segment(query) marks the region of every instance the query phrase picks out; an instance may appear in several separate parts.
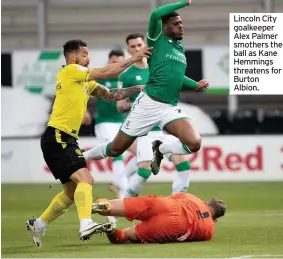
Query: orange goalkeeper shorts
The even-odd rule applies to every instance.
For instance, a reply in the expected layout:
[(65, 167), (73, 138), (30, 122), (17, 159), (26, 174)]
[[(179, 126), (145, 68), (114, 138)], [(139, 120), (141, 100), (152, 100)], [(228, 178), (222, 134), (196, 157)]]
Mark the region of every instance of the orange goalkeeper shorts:
[(188, 218), (186, 213), (178, 201), (168, 197), (158, 196), (151, 196), (137, 197), (124, 199), (124, 206), (127, 218), (129, 221), (138, 220), (143, 221), (136, 225), (135, 229), (136, 235), (142, 243), (161, 243), (174, 242), (187, 233), (190, 226)]

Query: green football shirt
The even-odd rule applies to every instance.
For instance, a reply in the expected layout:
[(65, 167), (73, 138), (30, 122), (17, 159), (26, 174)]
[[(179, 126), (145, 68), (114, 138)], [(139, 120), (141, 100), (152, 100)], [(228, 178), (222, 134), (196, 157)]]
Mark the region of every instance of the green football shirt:
[(149, 95), (154, 97), (162, 102), (170, 104), (174, 106), (178, 105), (180, 92), (182, 88), (187, 64), (184, 49), (184, 47), (180, 41), (171, 38), (162, 33), (162, 26), (161, 17), (167, 15), (180, 8), (187, 6), (186, 0), (182, 0), (182, 1), (157, 8), (151, 15), (148, 27), (147, 38), (147, 44), (149, 47), (153, 47), (152, 54), (148, 60), (150, 75), (144, 91)]

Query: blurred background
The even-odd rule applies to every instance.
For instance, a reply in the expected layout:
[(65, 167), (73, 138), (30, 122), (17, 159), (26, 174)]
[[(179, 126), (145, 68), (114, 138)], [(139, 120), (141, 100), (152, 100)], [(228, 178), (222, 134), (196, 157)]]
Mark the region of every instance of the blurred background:
[[(2, 149), (2, 161), (15, 161), (15, 151), (11, 147), (10, 142), (19, 139), (28, 146), (35, 141), (38, 150), (38, 139), (45, 128), (52, 104), (55, 87), (55, 76), (64, 61), (62, 53), (62, 45), (69, 39), (80, 38), (87, 42), (90, 52), (91, 66), (98, 67), (104, 66), (107, 62), (109, 51), (114, 48), (122, 48), (127, 55), (125, 40), (126, 35), (135, 32), (146, 33), (150, 12), (156, 7), (173, 1), (161, 0), (79, 0), (2, 0), (2, 60), (1, 73), (2, 95), (2, 144), (7, 143), (8, 150)], [(235, 167), (239, 172), (245, 170), (237, 164), (246, 164), (245, 156), (251, 152), (262, 156), (261, 160), (270, 160), (260, 148), (268, 150), (272, 141), (283, 145), (283, 96), (230, 96), (228, 79), (229, 63), (229, 12), (283, 12), (283, 0), (197, 0), (190, 7), (179, 10), (185, 25), (185, 35), (183, 42), (186, 47), (187, 66), (186, 75), (197, 81), (206, 77), (211, 83), (211, 88), (205, 93), (199, 93), (184, 89), (181, 95), (182, 108), (195, 122), (198, 130), (205, 136), (204, 142), (219, 150), (214, 149), (207, 156), (206, 149), (196, 159), (200, 173), (205, 169), (218, 173), (221, 166), (214, 161), (220, 151), (223, 156), (223, 170), (229, 171)], [(96, 106), (96, 98), (91, 98), (88, 105), (91, 118), (87, 125), (82, 125), (80, 133), (82, 145), (93, 145), (96, 139), (94, 130)], [(282, 151), (280, 145), (274, 152), (274, 159), (280, 161), (272, 171), (282, 172), (281, 161)], [(268, 162), (253, 166), (264, 172), (270, 170)], [(231, 162), (233, 166), (227, 167), (226, 163)], [(242, 157), (233, 156), (234, 153)]]

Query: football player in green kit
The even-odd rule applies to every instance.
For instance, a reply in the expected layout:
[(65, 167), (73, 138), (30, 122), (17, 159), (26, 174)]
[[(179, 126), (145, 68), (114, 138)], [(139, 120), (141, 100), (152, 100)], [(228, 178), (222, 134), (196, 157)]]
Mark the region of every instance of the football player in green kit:
[[(129, 180), (127, 190), (125, 190), (124, 197), (131, 197), (138, 196), (144, 183), (145, 183), (151, 174), (150, 164), (153, 156), (151, 144), (154, 140), (171, 141), (176, 141), (177, 139), (171, 135), (164, 134), (158, 126), (155, 126), (146, 136), (138, 137), (137, 140), (137, 152), (136, 150), (137, 158), (137, 166), (134, 170), (134, 172), (129, 172), (130, 168), (126, 167), (125, 174), (128, 176), (135, 173)], [(145, 85), (149, 78), (149, 70), (146, 58), (135, 63), (120, 75), (118, 85), (122, 88), (127, 88), (136, 85)], [(166, 155), (167, 159), (176, 165), (177, 172), (172, 185), (172, 193), (183, 192), (187, 192), (189, 185), (189, 175), (190, 165), (187, 155), (173, 155), (170, 157)], [(132, 55), (138, 51), (144, 46), (145, 48), (144, 35), (137, 33), (127, 35), (126, 40), (128, 52)], [(139, 94), (135, 94), (129, 98), (118, 102), (117, 107), (120, 112), (129, 112), (131, 108), (131, 105), (135, 100)]]
[(184, 155), (197, 152), (201, 146), (201, 138), (198, 132), (194, 129), (190, 120), (181, 111), (177, 106), (179, 99), (179, 95), (182, 87), (186, 87), (194, 89), (198, 91), (204, 91), (209, 85), (208, 80), (202, 80), (197, 82), (185, 76), (186, 64), (186, 59), (184, 51), (184, 47), (181, 42), (184, 30), (181, 18), (175, 10), (188, 6), (192, 0), (182, 0), (175, 3), (165, 5), (154, 10), (151, 15), (148, 27), (147, 38), (147, 43), (149, 47), (153, 47), (152, 54), (148, 60), (149, 70), (149, 78), (143, 91), (139, 95), (132, 106), (131, 110), (113, 141), (100, 144), (96, 147), (85, 152), (84, 156), (86, 160), (93, 159), (95, 160), (107, 157), (117, 157), (130, 147), (137, 137), (147, 135), (155, 125), (159, 127), (166, 132), (176, 137), (178, 140), (171, 142), (162, 142), (158, 140), (153, 142), (153, 156), (151, 167), (153, 173), (156, 174), (160, 171), (160, 165), (164, 155), (172, 156), (173, 154)]
[[(100, 142), (108, 142), (113, 140), (120, 128), (126, 116), (118, 112), (116, 102), (109, 102), (99, 98), (96, 98), (96, 113), (94, 114), (95, 122), (95, 129), (96, 136)], [(127, 187), (127, 179), (124, 173), (125, 169), (124, 166), (123, 155), (112, 158), (112, 166), (113, 176), (112, 181), (109, 186), (109, 190), (116, 192), (118, 198), (121, 198)], [(108, 57), (108, 64), (114, 64), (124, 60), (124, 52), (118, 49), (114, 49), (109, 52)], [(118, 88), (118, 78), (111, 78), (113, 79), (98, 80), (97, 82), (102, 85), (103, 85), (109, 89)]]

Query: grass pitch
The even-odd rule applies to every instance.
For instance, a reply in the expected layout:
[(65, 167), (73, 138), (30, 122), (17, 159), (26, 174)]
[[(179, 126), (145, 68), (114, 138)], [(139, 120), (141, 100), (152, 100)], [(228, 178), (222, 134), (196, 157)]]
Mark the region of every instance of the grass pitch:
[[(70, 258), (122, 258), (129, 257), (158, 258), (182, 257), (199, 258), (209, 257), (214, 258), (226, 258), (248, 256), (267, 258), (278, 257), (283, 258), (283, 182), (275, 183), (191, 183), (190, 192), (205, 200), (215, 196), (225, 200), (228, 206), (226, 216), (217, 223), (214, 239), (210, 242), (180, 243), (156, 245), (152, 244), (145, 245), (139, 244), (115, 245), (109, 244), (105, 236), (94, 236), (88, 241), (83, 242), (79, 240), (78, 233), (79, 223), (75, 206), (70, 209), (67, 213), (49, 225), (43, 241), (43, 246), (39, 248), (32, 245), (30, 233), (25, 228), (26, 219), (39, 216), (53, 198), (61, 189), (61, 185), (55, 185), (51, 188), (47, 185), (2, 185), (2, 257), (47, 258), (57, 258), (61, 257)], [(152, 194), (170, 195), (171, 189), (171, 184), (147, 184), (143, 190), (143, 195)], [(98, 184), (94, 185), (94, 197), (99, 198), (103, 197), (114, 198), (112, 194), (108, 192), (107, 185)], [(121, 228), (135, 224), (121, 219), (117, 225)], [(96, 220), (105, 221), (104, 217), (96, 216)]]

